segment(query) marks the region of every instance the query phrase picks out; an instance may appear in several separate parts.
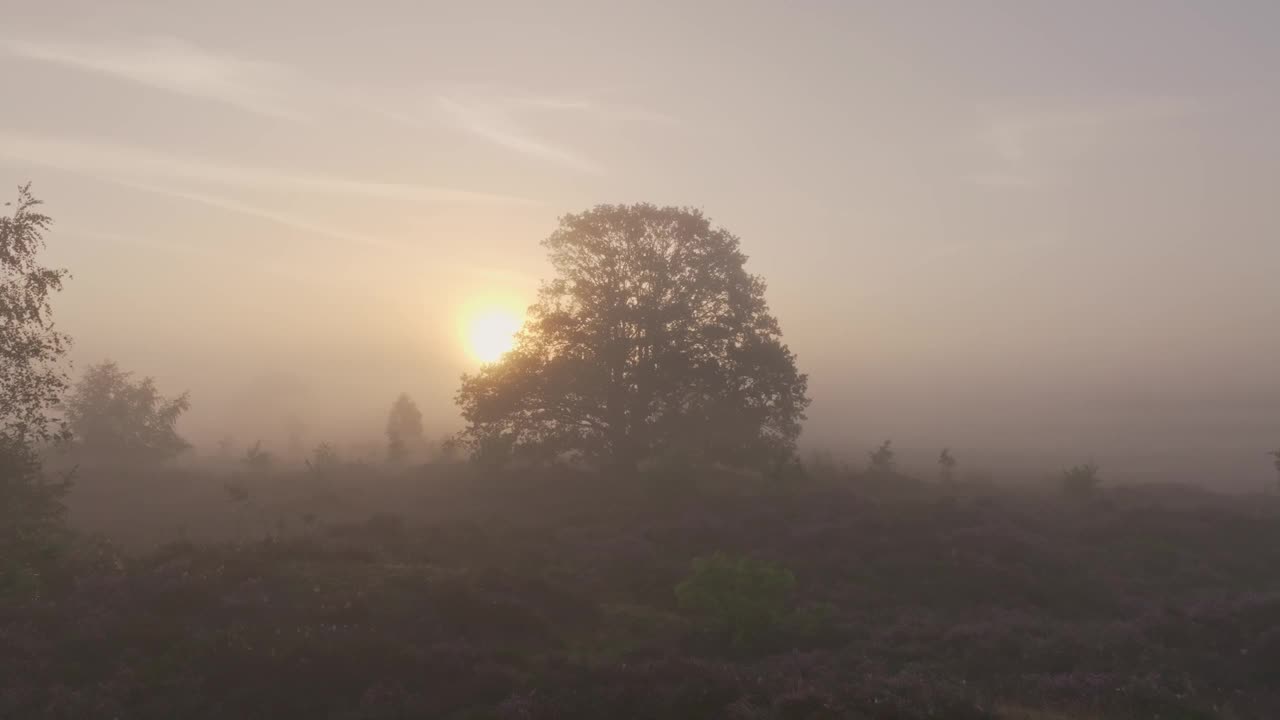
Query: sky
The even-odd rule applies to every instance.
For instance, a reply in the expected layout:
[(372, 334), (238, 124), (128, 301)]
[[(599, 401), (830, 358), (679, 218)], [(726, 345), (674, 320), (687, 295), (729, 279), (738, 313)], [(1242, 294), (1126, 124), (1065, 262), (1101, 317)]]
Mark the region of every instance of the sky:
[(74, 274), (55, 311), (74, 339), (77, 367), (109, 357), (174, 392), (191, 390), (192, 410), (181, 426), (197, 443), (294, 433), (310, 444), (331, 437), (376, 439), (395, 394), (409, 391), (439, 434), (458, 427), (452, 396), (460, 373), (476, 367), (460, 326), (489, 306), (524, 307), (549, 271), (540, 243), (561, 215), (611, 201), (695, 206), (740, 237), (814, 395), (805, 442), (861, 452), (888, 437), (900, 445), (1118, 458), (1199, 450), (1229, 454), (1262, 479), (1269, 470), (1263, 451), (1280, 443), (1280, 135), (1280, 4), (1264, 0), (873, 2), (331, 2), (0, 1), (0, 181), (30, 183), (56, 221), (47, 257)]

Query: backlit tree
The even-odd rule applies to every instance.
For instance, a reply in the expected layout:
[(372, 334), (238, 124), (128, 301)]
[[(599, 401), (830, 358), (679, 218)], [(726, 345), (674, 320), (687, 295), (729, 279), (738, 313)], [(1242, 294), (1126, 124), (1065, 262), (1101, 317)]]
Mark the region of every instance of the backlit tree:
[(704, 463), (778, 470), (792, 458), (807, 404), (807, 377), (797, 371), (794, 355), (782, 341), (780, 326), (765, 304), (765, 281), (747, 272), (737, 236), (713, 225), (698, 210), (641, 204), (628, 206), (604, 205), (562, 218), (559, 227), (545, 242), (556, 276), (542, 287), (513, 348), (498, 361), (464, 377), (456, 398), (467, 425), (461, 436), (479, 457), (501, 461), (509, 459), (544, 460), (570, 455), (627, 473), (649, 458), (672, 453)]

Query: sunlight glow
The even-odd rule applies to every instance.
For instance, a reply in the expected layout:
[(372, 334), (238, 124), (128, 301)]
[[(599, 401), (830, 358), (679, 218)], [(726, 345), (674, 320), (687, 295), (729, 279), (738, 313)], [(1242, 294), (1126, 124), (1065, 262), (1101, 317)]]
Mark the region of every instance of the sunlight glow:
[(495, 362), (514, 346), (515, 336), (522, 324), (520, 315), (509, 308), (495, 306), (486, 308), (472, 315), (466, 322), (465, 331), (467, 348), (474, 358), (485, 363)]

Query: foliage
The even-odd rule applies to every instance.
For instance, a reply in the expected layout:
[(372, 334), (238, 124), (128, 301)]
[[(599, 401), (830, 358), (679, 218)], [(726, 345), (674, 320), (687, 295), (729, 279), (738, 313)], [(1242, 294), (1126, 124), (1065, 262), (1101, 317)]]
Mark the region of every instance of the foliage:
[(938, 459), (940, 477), (943, 482), (949, 483), (953, 481), (955, 470), (958, 464), (957, 460), (951, 452), (950, 448), (944, 448), (941, 452)]
[(415, 451), (421, 449), (423, 442), (423, 431), (422, 414), (414, 402), (406, 393), (401, 393), (393, 404), (389, 412), (386, 432), (388, 440), (388, 459), (392, 462), (403, 462)]
[(0, 217), (0, 596), (38, 591), (42, 569), (63, 544), (63, 500), (70, 480), (51, 481), (43, 474), (37, 453), (37, 445), (67, 438), (66, 424), (56, 412), (69, 381), (63, 362), (71, 340), (56, 329), (52, 317), (51, 296), (61, 290), (66, 271), (42, 266), (37, 255), (45, 247), (44, 234), (52, 224), (51, 218), (37, 211), (40, 204), (25, 185), (18, 189), (18, 197), (11, 216)]
[(694, 559), (691, 574), (676, 587), (675, 591), (680, 607), (701, 615), (709, 629), (730, 639), (732, 646), (740, 649), (756, 645), (766, 637), (786, 615), (788, 601), (794, 589), (795, 579), (791, 572), (774, 564), (745, 557), (735, 557), (717, 553)]
[(67, 539), (67, 533), (63, 524), (65, 510), (63, 499), (70, 485), (69, 477), (51, 481), (42, 471), (38, 457), (30, 446), (13, 438), (0, 436), (0, 597), (38, 592), (41, 582), (41, 571), (60, 554)]
[(1062, 492), (1069, 497), (1076, 498), (1085, 498), (1090, 497), (1096, 493), (1101, 484), (1100, 469), (1096, 463), (1090, 462), (1074, 466), (1063, 472), (1061, 479)]
[(460, 441), (457, 436), (450, 434), (442, 437), (438, 443), (437, 450), (434, 460), (440, 463), (452, 463), (457, 462), (462, 458)]
[(68, 271), (41, 266), (36, 255), (45, 247), (44, 234), (52, 224), (52, 218), (37, 211), (40, 202), (31, 195), (29, 186), (19, 187), (17, 204), (4, 203), (14, 208), (12, 215), (0, 218), (0, 424), (0, 435), (22, 445), (37, 444), (65, 437), (65, 427), (55, 410), (70, 382), (62, 363), (70, 344), (70, 338), (56, 329), (52, 317), (51, 296), (61, 290)]
[(1269, 453), (1269, 455), (1273, 457), (1273, 462), (1275, 469), (1277, 473), (1277, 480), (1280, 484), (1280, 449), (1276, 450)]
[(134, 381), (132, 373), (124, 371), (115, 362), (105, 361), (89, 367), (74, 387), (66, 403), (68, 421), (74, 437), (74, 447), (80, 456), (96, 461), (119, 461), (131, 463), (152, 463), (171, 459), (191, 447), (177, 432), (176, 425), (179, 417), (191, 407), (187, 393), (172, 398), (163, 398), (150, 376)]
[(873, 473), (880, 474), (887, 474), (892, 473), (895, 469), (896, 464), (895, 453), (892, 448), (892, 440), (885, 440), (877, 449), (869, 453), (869, 463), (868, 470)]
[(557, 276), (543, 286), (512, 351), (472, 375), (464, 375), (456, 398), (467, 425), (463, 436), (473, 449), (497, 458), (496, 449), (509, 448), (513, 457), (542, 462), (568, 454), (628, 473), (661, 450), (680, 449), (709, 462), (758, 468), (783, 465), (792, 457), (807, 404), (807, 377), (796, 370), (794, 354), (781, 341), (781, 329), (765, 303), (763, 279), (747, 273), (737, 237), (712, 225), (698, 210), (643, 205), (605, 206), (561, 218), (560, 226), (544, 243)]

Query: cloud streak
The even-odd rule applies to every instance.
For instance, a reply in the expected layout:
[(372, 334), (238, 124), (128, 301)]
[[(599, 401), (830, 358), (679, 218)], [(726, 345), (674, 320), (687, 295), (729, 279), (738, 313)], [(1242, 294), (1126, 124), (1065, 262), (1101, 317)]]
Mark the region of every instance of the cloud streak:
[(396, 250), (413, 249), (411, 245), (358, 233), (348, 232), (315, 222), (303, 217), (270, 209), (220, 196), (121, 180), (117, 184), (137, 190), (184, 200), (229, 212), (257, 218), (307, 233), (347, 243), (360, 244), (386, 250)]
[(676, 118), (666, 113), (640, 108), (609, 104), (583, 98), (540, 95), (527, 95), (508, 98), (506, 103), (513, 107), (534, 110), (575, 112), (588, 114), (608, 120), (647, 123), (655, 125), (673, 126), (678, 124)]
[(436, 110), (449, 125), (513, 152), (588, 174), (604, 174), (605, 170), (597, 161), (575, 150), (546, 140), (527, 128), (530, 117), (537, 115), (574, 116), (579, 122), (583, 119), (611, 123), (642, 123), (651, 125), (674, 126), (677, 120), (667, 114), (636, 108), (612, 105), (580, 97), (523, 94), (515, 95), (473, 90), (437, 96), (435, 100)]
[[(297, 215), (280, 211), (218, 195), (126, 181), (116, 181), (118, 185), (139, 191), (187, 201), (227, 212), (265, 221), (315, 236), (350, 244), (357, 244), (386, 251), (419, 252), (424, 249), (416, 244), (347, 231)], [(441, 257), (438, 251), (432, 253), (431, 266), (454, 273), (486, 278), (511, 274), (480, 265)], [(124, 240), (158, 249), (194, 252), (216, 258), (218, 254), (204, 249), (187, 246), (174, 246), (137, 237), (130, 238), (117, 234), (99, 234), (100, 239)]]
[(136, 147), (68, 139), (0, 130), (0, 156), (36, 165), (113, 180), (177, 180), (266, 191), (301, 192), (464, 204), (536, 205), (536, 201), (512, 196), (416, 184), (362, 180), (339, 176), (262, 167), (220, 165), (197, 159), (171, 155)]
[(221, 103), (264, 116), (297, 120), (304, 117), (284, 102), (284, 90), (298, 80), (288, 68), (272, 63), (244, 59), (207, 50), (176, 39), (162, 38), (137, 43), (127, 47), (11, 39), (0, 43), (0, 48), (11, 56), (109, 77), (122, 81), (189, 97)]
[(517, 122), (511, 109), (498, 104), (459, 100), (443, 96), (436, 99), (438, 106), (445, 116), (455, 127), (512, 151), (579, 171), (594, 174), (602, 174), (603, 170), (596, 162), (572, 150), (554, 145), (534, 136)]

